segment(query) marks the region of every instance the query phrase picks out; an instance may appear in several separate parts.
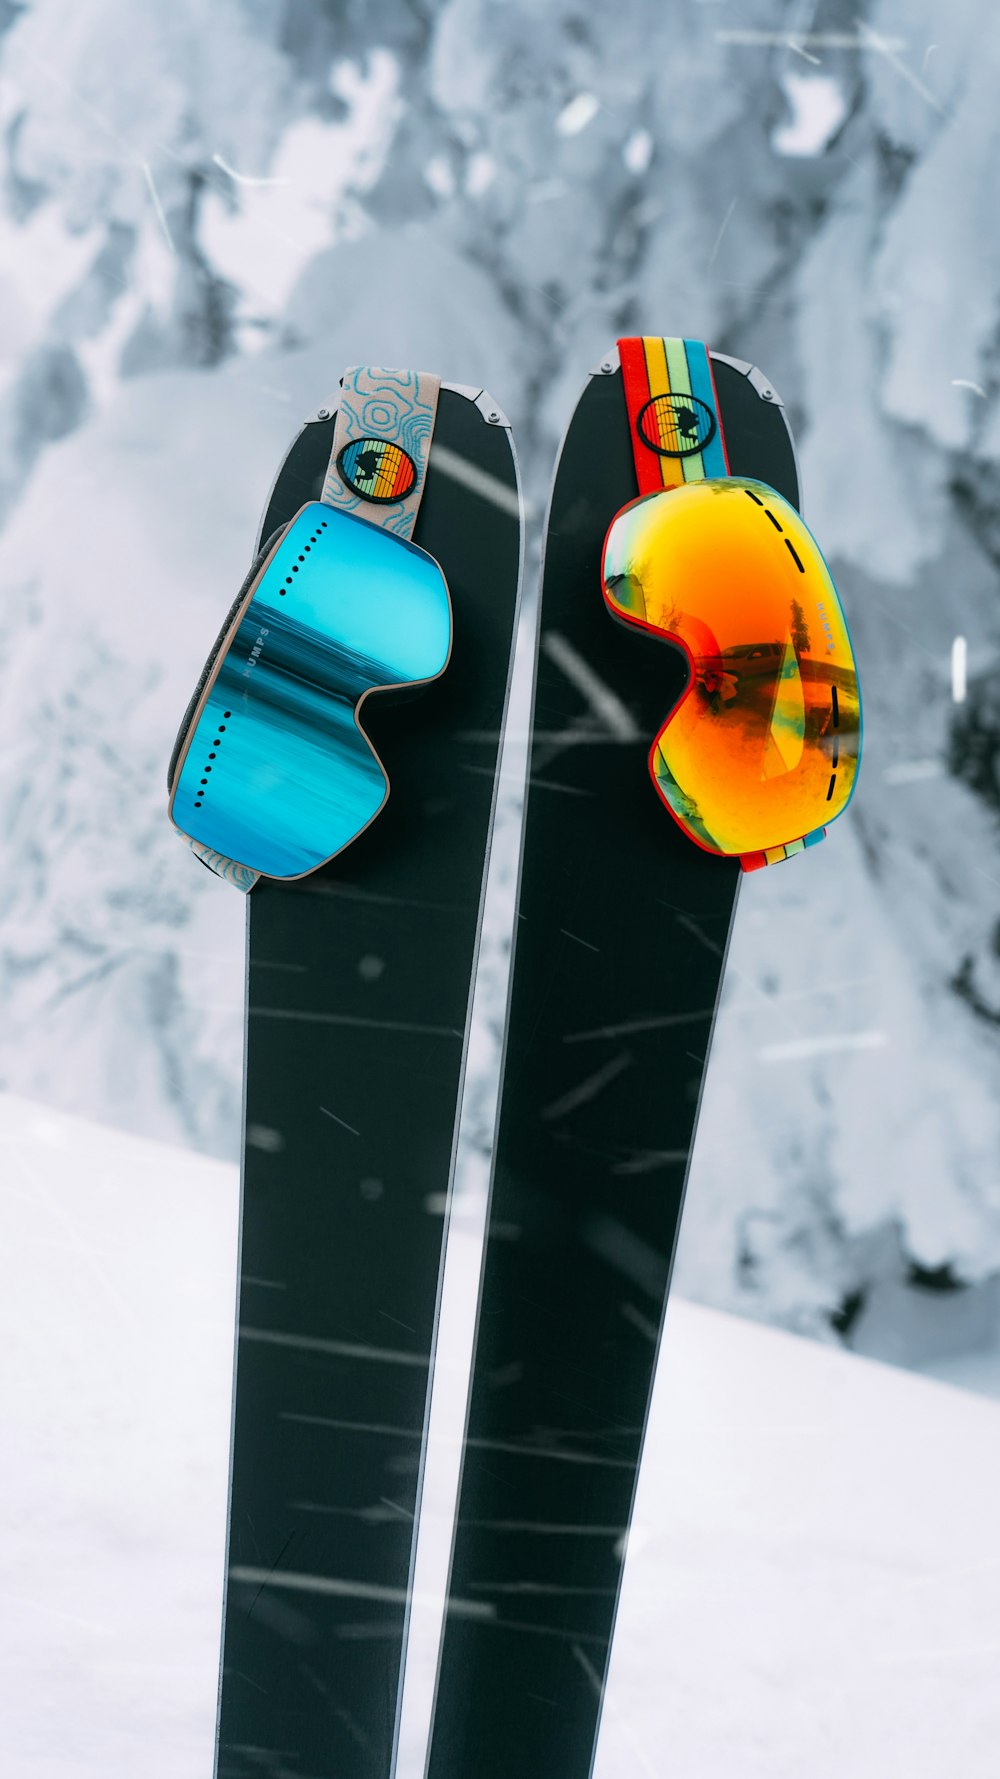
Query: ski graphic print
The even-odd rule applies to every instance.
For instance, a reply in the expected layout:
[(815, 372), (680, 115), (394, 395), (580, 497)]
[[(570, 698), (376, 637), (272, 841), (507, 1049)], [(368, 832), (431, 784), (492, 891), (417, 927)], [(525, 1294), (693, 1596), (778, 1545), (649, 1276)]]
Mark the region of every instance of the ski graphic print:
[[(420, 693), (381, 693), (366, 706), (366, 730), (393, 788), (374, 824), (323, 870), (292, 884), (261, 880), (248, 897), (248, 1001), (240, 1272), (227, 1570), (217, 1743), (216, 1779), (259, 1779), (261, 1773), (350, 1774), (352, 1779), (385, 1779), (393, 1763), (442, 1257), (519, 587), (522, 526), (517, 469), (506, 421), (489, 397), (443, 385), (413, 542), (438, 560), (448, 581), (454, 616), (453, 651), (445, 674)], [(258, 545), (322, 492), (337, 424), (333, 402), (305, 425), (288, 452), (264, 514)], [(380, 468), (360, 451), (349, 464), (356, 481)], [(409, 452), (423, 449), (418, 427)]]
[[(608, 616), (601, 591), (601, 551), (610, 521), (639, 492), (618, 356), (614, 352), (589, 379), (566, 433), (554, 481), (544, 554), (538, 660), (515, 953), (472, 1382), (448, 1598), (477, 1602), (478, 1613), (446, 1612), (427, 1779), (590, 1779), (627, 1537), (704, 1070), (740, 876), (740, 862), (712, 857), (686, 839), (661, 806), (646, 769), (650, 743), (682, 688), (686, 669), (680, 653), (629, 631)], [(798, 504), (796, 462), (784, 411), (771, 385), (753, 366), (712, 353), (711, 364), (731, 474), (760, 478)], [(712, 448), (687, 410), (650, 412), (651, 437)]]

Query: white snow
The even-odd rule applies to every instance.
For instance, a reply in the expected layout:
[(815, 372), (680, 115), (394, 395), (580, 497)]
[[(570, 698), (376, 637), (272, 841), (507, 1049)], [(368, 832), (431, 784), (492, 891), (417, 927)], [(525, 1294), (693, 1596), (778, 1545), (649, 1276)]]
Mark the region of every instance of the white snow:
[(350, 193), (366, 189), (380, 173), (391, 138), (403, 106), (398, 92), (399, 72), (395, 59), (382, 50), (373, 55), (367, 76), (348, 63), (339, 64), (331, 74), (330, 88), (348, 109), (346, 119), (328, 122), (310, 116), (295, 118), (286, 130), (267, 169), (231, 167), (220, 155), (214, 159), (230, 183), (206, 194), (201, 239), (211, 262), (243, 295), (245, 308), (255, 321), (279, 319), (296, 280), (315, 255), (330, 246), (335, 237), (352, 236), (365, 227)]
[[(696, 1779), (885, 1779), (995, 1778), (1000, 1699), (995, 1679), (1000, 1603), (1000, 1525), (995, 1504), (1000, 1455), (1000, 1404), (676, 1300), (671, 1309), (648, 1438), (595, 1779), (677, 1774)], [(211, 1768), (224, 1545), (238, 1186), (235, 1168), (89, 1123), (12, 1096), (0, 1096), (0, 1226), (7, 1265), (0, 1317), (5, 1364), (0, 1372), (0, 1770), (10, 1779), (205, 1779)], [(462, 1230), (450, 1261), (462, 1288)], [(460, 1425), (461, 1389), (445, 1407)], [(438, 1524), (439, 1555), (447, 1550), (447, 1523)], [(419, 1648), (427, 1681), (434, 1653)]]
[(0, 1095), (0, 1216), (6, 1280), (0, 1303), (0, 1450), (0, 1771), (9, 1779), (206, 1779), (211, 1771), (225, 1527), (238, 1188), (236, 1169)]
[(558, 133), (564, 136), (577, 135), (591, 123), (600, 109), (600, 103), (596, 95), (589, 93), (580, 93), (567, 103), (557, 116), (555, 126)]
[(638, 1562), (627, 1568), (595, 1779), (668, 1771), (708, 1779), (883, 1779), (898, 1772), (910, 1779), (993, 1779), (1000, 1736), (1000, 1693), (995, 1684), (1000, 1625), (1000, 1523), (996, 1514), (1000, 1409), (959, 1391), (676, 1300), (671, 1306), (635, 1512), (647, 1535)]
[(840, 83), (836, 78), (820, 74), (801, 75), (788, 68), (781, 76), (780, 83), (789, 107), (789, 116), (773, 132), (772, 145), (778, 153), (793, 156), (812, 156), (821, 153), (844, 121), (847, 113), (847, 103)]
[(639, 129), (629, 137), (623, 148), (622, 154), (624, 163), (630, 172), (637, 176), (641, 176), (647, 171), (651, 161), (655, 145), (649, 130)]

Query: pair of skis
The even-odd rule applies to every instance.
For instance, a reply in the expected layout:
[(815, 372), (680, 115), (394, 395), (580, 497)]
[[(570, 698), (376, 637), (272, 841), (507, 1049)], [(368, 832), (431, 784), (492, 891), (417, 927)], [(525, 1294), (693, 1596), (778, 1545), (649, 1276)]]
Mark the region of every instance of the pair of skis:
[[(394, 791), (380, 818), (324, 870), (288, 885), (262, 879), (249, 898), (249, 973), (239, 1307), (217, 1778), (387, 1779), (394, 1771), (446, 1225), (520, 578), (522, 519), (515, 459), (505, 418), (485, 394), (443, 386), (414, 541), (443, 564), (456, 618), (449, 671), (419, 700), (377, 700), (366, 723)], [(683, 659), (610, 622), (600, 595), (601, 548), (610, 519), (638, 492), (621, 373), (614, 355), (588, 379), (562, 446), (548, 515), (517, 929), (475, 1357), (427, 1779), (588, 1779), (593, 1762), (627, 1534), (710, 1033), (740, 876), (739, 865), (693, 848), (660, 807), (645, 770), (650, 741), (683, 686)], [(798, 504), (794, 454), (782, 406), (753, 366), (711, 355), (731, 473), (763, 479)], [(320, 409), (291, 445), (259, 533), (265, 539), (319, 493), (333, 443), (334, 414)]]

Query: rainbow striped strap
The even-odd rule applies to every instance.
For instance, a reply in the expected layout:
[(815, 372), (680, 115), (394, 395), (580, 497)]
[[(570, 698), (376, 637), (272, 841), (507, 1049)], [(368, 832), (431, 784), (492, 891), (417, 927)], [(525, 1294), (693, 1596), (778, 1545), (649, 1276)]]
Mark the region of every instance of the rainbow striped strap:
[(323, 503), (354, 513), (404, 539), (411, 538), (422, 496), (440, 389), (440, 379), (428, 373), (355, 365), (345, 371), (340, 392), (332, 452), (321, 495)]
[(676, 338), (633, 337), (620, 339), (618, 345), (634, 457), (640, 495), (676, 488), (688, 482), (730, 474), (709, 352), (701, 341)]
[(821, 827), (800, 839), (762, 851), (740, 855), (740, 863), (745, 873), (777, 863), (817, 844), (822, 841), (826, 833), (826, 827)]

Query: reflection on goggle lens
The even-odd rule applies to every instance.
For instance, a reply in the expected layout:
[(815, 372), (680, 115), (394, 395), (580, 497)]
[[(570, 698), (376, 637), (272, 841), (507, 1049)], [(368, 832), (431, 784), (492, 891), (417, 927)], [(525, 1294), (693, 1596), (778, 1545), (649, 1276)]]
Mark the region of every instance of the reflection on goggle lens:
[(287, 878), (304, 875), (339, 852), (370, 823), (385, 801), (388, 785), (381, 763), (359, 725), (360, 706), (371, 691), (432, 680), (446, 668), (451, 644), (451, 606), (443, 572), (426, 552), (359, 518), (317, 502), (303, 508), (282, 537), (222, 652), (175, 775), (170, 814), (181, 831), (227, 858), (269, 876)]
[(769, 485), (740, 478), (701, 481), (641, 498), (617, 514), (606, 539), (603, 570), (606, 603), (615, 616), (681, 646), (691, 659), (691, 681), (652, 744), (650, 763), (657, 789), (686, 834), (712, 852), (729, 855), (757, 853), (798, 842), (842, 813), (854, 788), (861, 747), (860, 695), (852, 647), (837, 592), (817, 545), (796, 510)]

